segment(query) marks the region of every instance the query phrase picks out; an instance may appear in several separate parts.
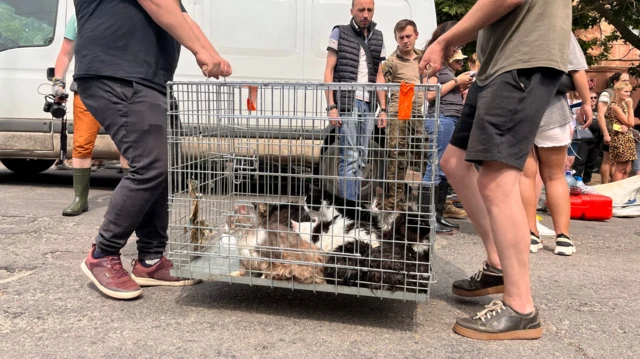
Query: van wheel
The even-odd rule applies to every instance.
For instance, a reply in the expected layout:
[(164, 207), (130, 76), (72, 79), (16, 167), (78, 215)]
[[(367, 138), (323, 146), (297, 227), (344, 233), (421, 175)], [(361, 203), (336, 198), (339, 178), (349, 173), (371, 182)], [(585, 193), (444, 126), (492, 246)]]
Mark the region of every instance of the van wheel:
[(43, 159), (12, 159), (2, 159), (1, 161), (4, 166), (11, 171), (19, 175), (33, 175), (38, 174), (50, 168), (55, 162), (55, 160)]
[[(369, 202), (373, 200), (376, 194), (377, 187), (382, 188), (383, 182), (381, 181), (384, 177), (384, 151), (379, 147), (377, 143), (372, 141), (370, 147), (368, 156), (369, 160), (363, 171), (363, 179), (360, 193), (362, 201)], [(333, 177), (339, 177), (339, 146), (336, 144), (329, 145), (320, 159), (320, 182), (322, 187), (332, 193), (338, 194), (338, 179)]]

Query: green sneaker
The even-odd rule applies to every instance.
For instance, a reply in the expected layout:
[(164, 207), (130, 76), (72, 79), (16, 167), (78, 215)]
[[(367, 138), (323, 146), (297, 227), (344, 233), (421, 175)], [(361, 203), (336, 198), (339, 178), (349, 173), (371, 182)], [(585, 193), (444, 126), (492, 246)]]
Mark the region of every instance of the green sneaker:
[(533, 312), (523, 315), (516, 312), (502, 301), (494, 300), (484, 310), (473, 317), (458, 319), (453, 329), (456, 333), (469, 338), (483, 340), (508, 340), (531, 339), (539, 339), (542, 335), (542, 330), (537, 309), (534, 308)]

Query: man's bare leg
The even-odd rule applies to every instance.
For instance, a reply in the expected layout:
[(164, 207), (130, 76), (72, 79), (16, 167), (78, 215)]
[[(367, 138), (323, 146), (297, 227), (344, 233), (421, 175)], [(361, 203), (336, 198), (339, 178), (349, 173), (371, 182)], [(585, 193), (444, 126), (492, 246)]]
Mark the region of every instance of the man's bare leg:
[(473, 164), (465, 161), (465, 151), (452, 145), (448, 145), (442, 158), (441, 163), (441, 168), (446, 175), (449, 182), (453, 187), (467, 213), (469, 218), (475, 227), (483, 241), (487, 254), (487, 260), (488, 264), (497, 269), (501, 269), (502, 267), (494, 241), (491, 228), (489, 222), (489, 217), (484, 203), (477, 186), (478, 173)]
[(491, 161), (486, 161), (482, 166), (477, 180), (478, 188), (485, 204), (494, 238), (494, 242), (501, 262), (504, 275), (504, 288), (503, 301), (513, 309), (521, 313), (531, 313), (534, 309), (531, 293), (529, 274), (529, 261), (527, 220), (520, 193), (519, 182), (521, 173), (518, 169), (503, 163)]

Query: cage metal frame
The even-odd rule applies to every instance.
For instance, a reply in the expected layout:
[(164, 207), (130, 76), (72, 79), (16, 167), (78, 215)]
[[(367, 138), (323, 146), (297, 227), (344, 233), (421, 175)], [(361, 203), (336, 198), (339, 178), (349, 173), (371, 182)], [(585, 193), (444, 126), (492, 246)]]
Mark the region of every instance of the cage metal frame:
[[(402, 300), (425, 301), (429, 299), (432, 284), (436, 282), (434, 271), (435, 231), (430, 231), (428, 238), (428, 273), (404, 271), (405, 282), (409, 275), (416, 275), (416, 288), (404, 285), (404, 290), (374, 289), (358, 281), (358, 285), (318, 284), (302, 284), (293, 280), (282, 280), (232, 275), (240, 269), (239, 245), (224, 228), (236, 206), (251, 208), (255, 214), (255, 204), (275, 205), (300, 201), (304, 193), (290, 193), (296, 188), (301, 189), (306, 185), (293, 181), (307, 179), (323, 188), (325, 180), (338, 182), (345, 177), (338, 175), (331, 176), (313, 171), (328, 157), (327, 150), (337, 142), (337, 135), (331, 133), (327, 120), (325, 91), (362, 91), (372, 95), (381, 90), (385, 91), (388, 103), (392, 91), (399, 91), (401, 84), (374, 84), (205, 80), (201, 81), (175, 81), (167, 83), (169, 174), (169, 228), (168, 257), (175, 263), (171, 274), (183, 277), (243, 284)], [(415, 84), (415, 93), (424, 93), (423, 121), (434, 121), (435, 133), (428, 138), (423, 130), (423, 150), (409, 150), (410, 154), (418, 152), (424, 157), (431, 152), (431, 158), (417, 161), (437, 168), (436, 144), (439, 122), (441, 84)], [(367, 204), (372, 204), (374, 184), (384, 187), (398, 182), (407, 183), (407, 192), (413, 184), (421, 191), (426, 188), (434, 193), (435, 169), (429, 181), (389, 180), (381, 178), (358, 179), (371, 182), (372, 189)], [(284, 193), (268, 194), (252, 193), (247, 187), (253, 175), (259, 186), (269, 187), (272, 175), (277, 183), (283, 178), (291, 180)], [(261, 163), (273, 164), (273, 161), (304, 172), (272, 173), (274, 168), (260, 169)], [(429, 204), (428, 223), (430, 228), (435, 228), (434, 200), (432, 195)], [(426, 92), (435, 92), (434, 113), (429, 117)], [(268, 261), (311, 266), (308, 262), (272, 258)], [(381, 159), (383, 168), (387, 168), (386, 148), (381, 147), (382, 158), (368, 158), (371, 163)], [(406, 209), (389, 211), (394, 215), (409, 214)], [(273, 247), (262, 246), (263, 251), (279, 250)], [(372, 109), (370, 113), (377, 116), (378, 112)], [(293, 253), (300, 249), (288, 248)], [(357, 267), (346, 265), (350, 270)]]

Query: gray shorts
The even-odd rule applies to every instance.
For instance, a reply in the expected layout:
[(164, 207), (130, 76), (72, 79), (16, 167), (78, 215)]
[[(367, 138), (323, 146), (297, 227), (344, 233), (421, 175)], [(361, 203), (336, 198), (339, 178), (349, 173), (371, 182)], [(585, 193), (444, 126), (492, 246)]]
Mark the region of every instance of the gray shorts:
[(523, 170), (528, 155), (533, 146), (543, 116), (552, 97), (556, 92), (562, 74), (560, 70), (549, 68), (534, 68), (509, 71), (498, 76), (485, 86), (480, 86), (475, 82), (471, 86), (459, 121), (450, 144), (466, 151), (466, 161), (481, 165), (485, 161), (498, 161)]

